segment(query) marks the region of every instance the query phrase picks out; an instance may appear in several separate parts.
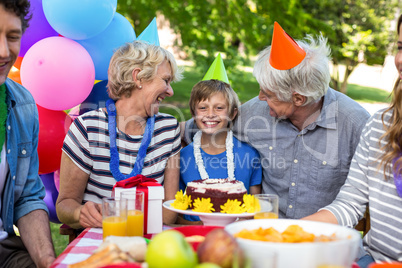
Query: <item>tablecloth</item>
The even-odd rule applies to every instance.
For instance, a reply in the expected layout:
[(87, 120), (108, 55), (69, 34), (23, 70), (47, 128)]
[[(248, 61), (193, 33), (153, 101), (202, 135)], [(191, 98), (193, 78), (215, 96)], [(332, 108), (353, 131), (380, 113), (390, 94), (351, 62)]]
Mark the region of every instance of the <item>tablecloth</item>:
[(88, 258), (92, 254), (94, 250), (96, 250), (103, 241), (103, 234), (101, 228), (87, 228), (74, 240), (69, 244), (63, 252), (59, 255), (55, 261), (51, 266), (51, 268), (66, 268), (70, 264), (76, 263), (84, 260)]
[[(57, 258), (50, 268), (67, 268), (68, 265), (82, 261), (86, 259), (102, 244), (103, 240), (103, 235), (102, 228), (87, 228), (75, 239), (69, 244), (66, 248)], [(357, 268), (359, 267), (355, 262), (352, 266), (352, 268)], [(168, 226), (164, 226), (163, 229), (165, 230), (172, 228)]]

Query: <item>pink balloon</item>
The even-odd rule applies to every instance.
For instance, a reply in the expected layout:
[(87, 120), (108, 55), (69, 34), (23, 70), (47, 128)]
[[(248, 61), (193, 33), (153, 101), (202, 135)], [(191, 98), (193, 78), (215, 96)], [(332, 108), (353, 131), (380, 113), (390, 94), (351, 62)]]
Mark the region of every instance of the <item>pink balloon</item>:
[(95, 70), (93, 62), (88, 52), (81, 45), (74, 41), (64, 37), (48, 37), (37, 42), (28, 50), (23, 59), (21, 66), (21, 80), (23, 85), (30, 91), (38, 105), (51, 110), (66, 110), (78, 105), (85, 100), (91, 91), (95, 80)]
[(73, 121), (79, 116), (80, 106), (77, 106), (73, 108), (68, 112), (68, 114), (71, 118)]

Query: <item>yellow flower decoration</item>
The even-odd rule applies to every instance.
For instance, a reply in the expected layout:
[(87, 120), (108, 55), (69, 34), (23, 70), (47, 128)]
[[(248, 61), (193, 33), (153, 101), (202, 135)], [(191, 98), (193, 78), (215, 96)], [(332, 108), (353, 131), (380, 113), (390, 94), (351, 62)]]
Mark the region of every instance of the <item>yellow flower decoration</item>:
[(211, 213), (216, 210), (213, 207), (213, 205), (210, 198), (202, 198), (200, 201), (200, 198), (198, 198), (194, 200), (193, 207), (195, 208), (191, 209), (196, 212)]
[(259, 202), (258, 199), (253, 196), (254, 202), (255, 202), (254, 205), (254, 212), (258, 212), (261, 211), (261, 207)]
[(240, 214), (245, 212), (245, 208), (241, 206), (241, 203), (243, 202), (236, 200), (238, 199), (232, 200), (228, 199), (228, 201), (223, 205), (221, 205), (221, 213), (234, 214)]
[(256, 202), (254, 196), (255, 195), (248, 194), (244, 194), (243, 197), (243, 208), (245, 208), (245, 212), (250, 213), (254, 213), (255, 211), (255, 206)]
[(182, 191), (183, 190), (181, 190), (177, 192), (175, 196), (175, 201), (170, 205), (174, 208), (182, 210), (187, 210), (188, 208), (191, 204), (191, 196), (184, 195)]

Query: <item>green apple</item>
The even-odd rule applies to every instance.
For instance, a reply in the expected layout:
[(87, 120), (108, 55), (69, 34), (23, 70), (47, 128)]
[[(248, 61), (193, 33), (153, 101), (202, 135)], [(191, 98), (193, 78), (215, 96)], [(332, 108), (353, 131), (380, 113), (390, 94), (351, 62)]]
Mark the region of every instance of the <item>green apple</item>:
[(214, 263), (206, 263), (208, 262), (200, 264), (199, 264), (194, 267), (195, 268), (221, 268), (220, 266)]
[(148, 246), (145, 260), (148, 264), (148, 268), (194, 268), (197, 264), (197, 257), (195, 253), (192, 248), (186, 240), (183, 234), (175, 230), (168, 230), (160, 233), (153, 237)]

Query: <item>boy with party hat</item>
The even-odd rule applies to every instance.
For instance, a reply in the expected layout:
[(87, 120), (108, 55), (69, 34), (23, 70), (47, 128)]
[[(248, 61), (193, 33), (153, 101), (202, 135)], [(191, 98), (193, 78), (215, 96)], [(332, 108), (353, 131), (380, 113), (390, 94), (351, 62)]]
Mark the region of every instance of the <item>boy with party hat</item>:
[[(259, 151), (263, 171), (262, 192), (279, 195), (279, 217), (297, 219), (310, 215), (333, 201), (346, 179), (351, 161), (358, 143), (360, 134), (369, 116), (368, 112), (356, 102), (345, 95), (330, 88), (330, 73), (329, 69), (330, 51), (326, 40), (322, 35), (317, 38), (307, 35), (305, 40), (294, 40), (275, 22), (271, 45), (260, 52), (256, 61), (253, 72), (260, 87), (259, 95), (240, 106), (238, 117), (234, 123), (233, 133), (236, 138), (249, 144)], [(191, 120), (186, 123), (184, 135), (186, 142), (196, 127)]]
[[(203, 179), (235, 179), (243, 182), (246, 189), (249, 194), (257, 194), (261, 192), (261, 182), (262, 172), (258, 152), (249, 145), (236, 139), (233, 135), (231, 128), (238, 115), (238, 110), (240, 103), (237, 95), (231, 87), (229, 83), (225, 68), (220, 53), (218, 55), (202, 80), (193, 87), (191, 94), (189, 103), (192, 116), (199, 130), (195, 135), (193, 142), (181, 150), (180, 183), (180, 189), (184, 192), (188, 182)], [(192, 221), (199, 221), (198, 216), (184, 215), (184, 219), (179, 217), (178, 223), (188, 223)]]

